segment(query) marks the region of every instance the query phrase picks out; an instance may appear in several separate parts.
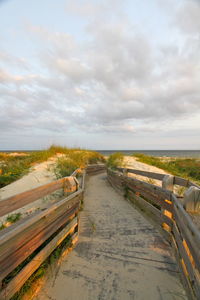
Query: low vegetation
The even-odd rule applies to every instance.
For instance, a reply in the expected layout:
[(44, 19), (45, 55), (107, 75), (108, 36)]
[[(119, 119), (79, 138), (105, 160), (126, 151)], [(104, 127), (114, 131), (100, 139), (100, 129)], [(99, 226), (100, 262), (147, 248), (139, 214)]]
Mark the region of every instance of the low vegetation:
[(2, 230), (7, 227), (16, 222), (19, 220), (20, 220), (21, 216), (21, 213), (14, 213), (12, 214), (7, 216), (6, 220), (3, 224), (3, 222), (0, 223), (0, 230)]
[(60, 178), (71, 175), (77, 168), (85, 168), (88, 164), (92, 164), (101, 163), (105, 162), (104, 156), (97, 152), (84, 150), (80, 150), (76, 151), (72, 151), (68, 153), (65, 157), (61, 158), (58, 159), (56, 166), (54, 170), (57, 178)]
[(21, 213), (16, 213), (9, 215), (6, 220), (6, 221), (10, 223), (14, 223), (18, 221), (20, 218), (21, 217)]
[[(58, 154), (63, 154), (63, 158), (59, 160), (57, 165), (56, 172), (57, 176), (60, 177), (66, 176), (71, 174), (70, 172), (79, 167), (85, 166), (88, 163), (95, 163), (104, 161), (104, 157), (100, 154), (96, 152), (92, 151), (84, 150), (77, 148), (72, 148), (74, 149), (53, 145), (49, 149), (41, 151), (37, 151), (24, 153), (20, 155), (13, 156), (5, 153), (0, 153), (0, 188), (1, 188), (9, 184), (23, 176), (29, 172), (29, 170), (34, 164), (43, 162), (54, 156)], [(66, 172), (64, 169), (66, 166)]]
[(114, 170), (115, 169), (118, 167), (123, 167), (124, 157), (124, 156), (121, 152), (117, 152), (112, 154), (108, 157), (107, 163), (107, 167), (108, 167)]
[(200, 160), (195, 158), (176, 158), (164, 159), (157, 157), (145, 155), (144, 154), (136, 153), (137, 154), (133, 154), (133, 156), (138, 158), (139, 161), (147, 164), (155, 166), (164, 170), (174, 175), (189, 179), (198, 183), (200, 183)]

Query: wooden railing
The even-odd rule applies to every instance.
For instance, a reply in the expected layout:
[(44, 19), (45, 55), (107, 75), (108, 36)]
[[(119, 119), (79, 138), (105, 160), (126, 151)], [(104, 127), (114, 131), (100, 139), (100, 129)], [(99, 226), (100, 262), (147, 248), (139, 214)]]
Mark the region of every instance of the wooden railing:
[[(0, 231), (0, 300), (8, 300), (20, 289), (27, 280), (39, 267), (42, 263), (62, 242), (66, 237), (70, 236), (72, 245), (76, 242), (78, 237), (78, 232), (79, 218), (78, 214), (81, 200), (82, 200), (85, 186), (85, 177), (87, 173), (92, 175), (105, 170), (105, 166), (101, 165), (89, 166), (84, 170), (77, 169), (70, 177), (66, 177), (19, 194), (4, 200), (0, 201), (0, 216), (10, 213), (57, 190), (62, 188), (65, 195), (61, 200), (49, 205), (44, 211), (39, 211), (17, 222), (11, 226)], [(79, 184), (77, 179), (71, 180), (79, 174)]]
[[(170, 190), (167, 189), (166, 182), (166, 175), (138, 170), (121, 168), (118, 168), (116, 172), (110, 169), (107, 170), (108, 179), (112, 186), (122, 193), (131, 201), (153, 218), (160, 227), (164, 235), (171, 244), (173, 248), (181, 273), (182, 280), (190, 299), (200, 299), (200, 232), (193, 222), (189, 214), (184, 208), (181, 199), (174, 193), (172, 188), (169, 185)], [(131, 173), (162, 181), (162, 187), (127, 176)], [(199, 186), (189, 181), (179, 177), (173, 176), (173, 184), (188, 187), (194, 186), (200, 188)]]

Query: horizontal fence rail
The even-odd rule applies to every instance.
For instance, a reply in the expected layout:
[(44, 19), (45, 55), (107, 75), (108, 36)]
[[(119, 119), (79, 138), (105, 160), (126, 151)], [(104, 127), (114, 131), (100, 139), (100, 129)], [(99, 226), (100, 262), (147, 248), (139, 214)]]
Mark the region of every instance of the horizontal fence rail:
[[(183, 205), (173, 192), (173, 185), (178, 185), (189, 188), (193, 186), (200, 189), (198, 185), (191, 182), (185, 179), (175, 176), (172, 177), (173, 184), (166, 185), (166, 174), (162, 174), (127, 168), (118, 168), (115, 171), (107, 168), (107, 177), (110, 184), (132, 202), (135, 204), (153, 218), (160, 227), (164, 235), (171, 244), (173, 248), (179, 267), (181, 274), (182, 280), (190, 299), (200, 299), (200, 232), (192, 220), (188, 212), (184, 209)], [(128, 173), (131, 173), (142, 176), (162, 181), (162, 188), (158, 186), (128, 176)]]
[[(117, 168), (118, 171), (123, 172), (131, 173), (142, 176), (162, 181), (166, 175), (167, 174), (163, 174), (152, 172), (140, 170), (127, 168)], [(174, 185), (177, 185), (185, 187), (196, 186), (194, 187), (200, 188), (197, 184), (194, 183), (189, 180), (176, 176), (174, 176)]]
[(106, 171), (106, 167), (105, 164), (99, 164), (97, 165), (91, 165), (87, 166), (86, 171), (88, 175), (94, 175), (99, 173), (102, 172)]
[(69, 180), (70, 179), (67, 177), (60, 179), (49, 183), (30, 190), (24, 192), (10, 197), (6, 199), (0, 201), (0, 217), (5, 215), (24, 206), (37, 200), (54, 192), (60, 189), (64, 189), (67, 185), (69, 181)]
[(62, 242), (68, 236), (72, 244), (76, 242), (78, 235), (79, 215), (78, 215), (81, 202), (82, 201), (85, 187), (85, 180), (86, 174), (92, 175), (106, 170), (104, 165), (91, 165), (84, 170), (78, 169), (73, 172), (71, 176), (63, 178), (28, 191), (19, 194), (1, 201), (0, 202), (0, 217), (22, 207), (61, 188), (67, 196), (53, 204), (51, 204), (43, 211), (39, 211), (34, 213), (30, 216), (20, 220), (11, 226), (0, 231), (0, 300), (8, 300), (22, 287), (27, 280), (39, 267), (44, 261)]

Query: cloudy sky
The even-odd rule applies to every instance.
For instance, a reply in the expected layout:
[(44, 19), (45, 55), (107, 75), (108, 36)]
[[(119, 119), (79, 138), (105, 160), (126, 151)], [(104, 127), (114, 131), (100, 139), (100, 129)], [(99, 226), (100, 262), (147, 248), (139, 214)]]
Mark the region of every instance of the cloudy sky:
[(40, 149), (55, 143), (70, 146), (77, 146), (95, 149), (200, 149), (200, 0), (194, 0), (65, 0), (0, 0), (0, 149)]

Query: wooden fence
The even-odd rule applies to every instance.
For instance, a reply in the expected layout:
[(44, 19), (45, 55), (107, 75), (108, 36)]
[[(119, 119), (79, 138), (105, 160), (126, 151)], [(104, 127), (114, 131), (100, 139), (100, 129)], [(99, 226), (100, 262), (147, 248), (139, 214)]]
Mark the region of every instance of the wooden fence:
[[(190, 299), (200, 299), (200, 232), (193, 222), (189, 214), (185, 210), (179, 197), (171, 190), (159, 186), (128, 176), (128, 173), (132, 173), (153, 179), (161, 180), (164, 184), (165, 174), (160, 174), (138, 170), (121, 168), (118, 168), (117, 171), (107, 169), (108, 179), (112, 186), (122, 193), (131, 201), (152, 217), (159, 225), (163, 233), (172, 246), (181, 272), (182, 281)], [(185, 187), (195, 186), (199, 188), (199, 186), (189, 181), (179, 177), (174, 176), (173, 180), (173, 184), (179, 185)]]
[[(11, 226), (0, 231), (0, 300), (8, 300), (22, 287), (27, 280), (39, 267), (44, 261), (62, 242), (66, 237), (70, 236), (72, 244), (75, 243), (78, 237), (78, 223), (79, 218), (78, 214), (81, 200), (82, 200), (85, 186), (85, 177), (87, 173), (92, 175), (105, 170), (105, 165), (94, 165), (88, 167), (84, 170), (77, 169), (70, 177), (66, 177), (19, 194), (4, 200), (0, 201), (0, 216), (10, 213), (57, 190), (62, 188), (65, 194), (70, 194), (54, 204), (50, 204), (44, 211), (35, 212), (30, 216), (23, 219), (17, 222)], [(75, 179), (75, 188), (71, 189), (70, 184), (71, 178), (77, 177), (78, 173), (80, 185)]]

